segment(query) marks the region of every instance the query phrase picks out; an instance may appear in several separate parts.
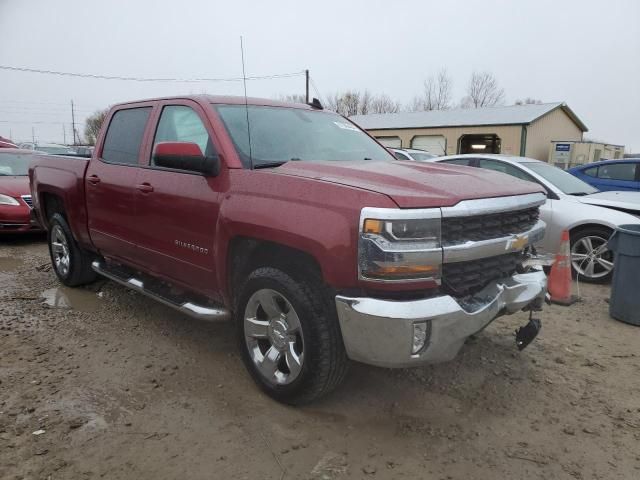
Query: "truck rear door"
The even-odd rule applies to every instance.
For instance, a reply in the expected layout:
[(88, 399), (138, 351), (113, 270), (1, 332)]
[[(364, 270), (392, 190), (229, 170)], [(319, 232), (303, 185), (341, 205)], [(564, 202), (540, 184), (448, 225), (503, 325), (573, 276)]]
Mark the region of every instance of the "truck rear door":
[(213, 140), (213, 131), (203, 109), (195, 102), (187, 100), (161, 101), (154, 115), (159, 119), (153, 121), (156, 126), (148, 145), (137, 180), (136, 201), (136, 218), (132, 226), (136, 231), (135, 236), (140, 251), (139, 260), (146, 270), (205, 294), (215, 296), (218, 290), (215, 281), (214, 242), (222, 189), (226, 180), (223, 175), (216, 177), (208, 177), (196, 172), (172, 170), (155, 165), (153, 159), (153, 149), (158, 142), (195, 142), (204, 154), (209, 155), (216, 153)]
[(141, 104), (133, 108), (119, 109), (110, 117), (107, 132), (89, 164), (85, 178), (85, 186), (88, 214), (88, 226), (92, 242), (104, 255), (135, 264), (137, 250), (132, 229), (135, 222), (135, 185), (142, 145), (145, 137), (153, 104)]

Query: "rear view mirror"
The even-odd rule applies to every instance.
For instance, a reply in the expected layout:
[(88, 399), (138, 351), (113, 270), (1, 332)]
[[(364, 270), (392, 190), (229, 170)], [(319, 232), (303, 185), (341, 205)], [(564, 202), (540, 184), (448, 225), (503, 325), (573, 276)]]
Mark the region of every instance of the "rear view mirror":
[(197, 144), (190, 142), (160, 142), (154, 147), (153, 156), (153, 163), (157, 166), (166, 168), (190, 171), (201, 173), (208, 176), (218, 176), (220, 169), (220, 160), (217, 155), (211, 156), (205, 156)]

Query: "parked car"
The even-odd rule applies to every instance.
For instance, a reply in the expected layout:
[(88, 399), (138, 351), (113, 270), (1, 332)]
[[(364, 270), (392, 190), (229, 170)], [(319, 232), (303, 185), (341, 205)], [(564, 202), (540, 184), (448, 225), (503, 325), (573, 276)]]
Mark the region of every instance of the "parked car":
[(79, 156), (84, 156), (88, 158), (90, 158), (93, 152), (94, 148), (93, 146), (81, 145), (83, 146), (74, 146), (75, 154)]
[[(537, 213), (546, 198), (541, 187), (527, 182), (504, 182), (500, 174), (394, 160), (388, 151), (348, 119), (321, 109), (315, 102), (309, 106), (254, 99), (202, 95), (135, 102), (114, 106), (106, 117), (92, 159), (40, 156), (29, 169), (35, 210), (47, 229), (53, 269), (63, 285), (75, 286), (90, 282), (99, 274), (193, 316), (214, 321), (233, 316), (242, 357), (257, 385), (278, 400), (296, 404), (313, 400), (341, 383), (349, 359), (386, 367), (405, 367), (451, 360), (469, 337), (503, 314), (541, 310), (546, 295), (546, 277), (540, 269), (523, 267), (529, 246), (545, 234)], [(534, 319), (515, 338), (521, 349), (536, 336), (540, 323)], [(494, 224), (495, 217), (515, 226), (507, 235)]]
[(55, 155), (72, 155), (76, 153), (74, 149), (68, 146), (59, 144), (47, 143), (40, 143), (26, 142), (20, 144), (18, 148), (29, 150), (37, 150), (37, 151)]
[(399, 160), (422, 161), (428, 161), (434, 158), (437, 158), (437, 155), (432, 154), (429, 152), (423, 150), (411, 149), (403, 149), (389, 148), (393, 155)]
[(570, 231), (572, 265), (574, 274), (584, 281), (598, 283), (610, 281), (613, 271), (613, 254), (607, 247), (608, 239), (616, 227), (623, 224), (640, 224), (640, 193), (630, 192), (601, 192), (581, 180), (558, 168), (547, 163), (524, 157), (497, 155), (478, 155), (470, 154), (437, 158), (437, 162), (474, 167), (502, 172), (522, 180), (527, 180), (543, 186), (547, 190), (548, 199), (545, 205), (540, 209), (541, 217), (547, 224), (547, 232), (540, 246), (546, 253), (557, 253), (559, 246), (563, 229)]
[(0, 137), (0, 148), (17, 148), (17, 146), (8, 139), (1, 136)]
[(0, 235), (10, 233), (22, 233), (41, 230), (40, 226), (31, 219), (31, 199), (28, 173), (29, 163), (33, 156), (33, 151), (7, 148), (1, 148), (0, 153)]
[(640, 191), (640, 158), (635, 159), (615, 160), (602, 161), (574, 167), (567, 171), (573, 175), (601, 191)]

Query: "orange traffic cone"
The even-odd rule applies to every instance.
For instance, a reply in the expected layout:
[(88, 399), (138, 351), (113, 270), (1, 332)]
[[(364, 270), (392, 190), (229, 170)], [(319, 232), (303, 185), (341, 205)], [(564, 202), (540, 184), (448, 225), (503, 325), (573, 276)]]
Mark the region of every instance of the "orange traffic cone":
[(568, 230), (564, 230), (562, 233), (560, 248), (555, 260), (552, 266), (551, 271), (548, 277), (548, 291), (551, 297), (551, 302), (566, 306), (573, 304), (578, 299), (571, 294), (572, 286), (571, 261), (570, 256), (570, 240)]

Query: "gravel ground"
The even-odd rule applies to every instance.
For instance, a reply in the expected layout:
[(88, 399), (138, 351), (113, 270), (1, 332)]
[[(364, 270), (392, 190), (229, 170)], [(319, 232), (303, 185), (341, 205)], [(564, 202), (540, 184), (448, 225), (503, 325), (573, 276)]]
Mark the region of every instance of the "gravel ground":
[(41, 236), (3, 241), (0, 245), (0, 479), (230, 479), (329, 479), (368, 478), (472, 479), (524, 478), (640, 479), (640, 329), (611, 320), (607, 314), (609, 287), (580, 285), (583, 302), (568, 308), (551, 306), (542, 314), (543, 329), (538, 339), (521, 354), (514, 348), (513, 331), (527, 320), (525, 313), (501, 318), (467, 344), (457, 359), (447, 364), (407, 370), (387, 370), (354, 364), (342, 389), (311, 406), (296, 409), (278, 404), (259, 393), (241, 364), (228, 323), (200, 323), (108, 281), (75, 290), (60, 287), (50, 268), (45, 244)]

